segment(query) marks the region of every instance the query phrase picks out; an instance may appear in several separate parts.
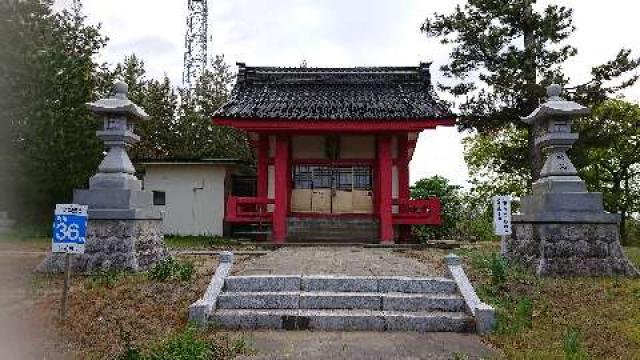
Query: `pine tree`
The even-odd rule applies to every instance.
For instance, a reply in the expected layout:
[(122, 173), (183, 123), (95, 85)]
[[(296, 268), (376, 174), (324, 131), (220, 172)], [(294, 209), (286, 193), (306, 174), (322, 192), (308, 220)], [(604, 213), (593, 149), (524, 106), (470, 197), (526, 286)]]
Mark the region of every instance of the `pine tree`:
[[(463, 6), (457, 6), (451, 14), (435, 14), (424, 22), (421, 29), (428, 36), (441, 38), (442, 44), (452, 44), (451, 61), (440, 68), (451, 84), (440, 84), (440, 88), (463, 100), (460, 104), (460, 129), (473, 129), (490, 137), (511, 126), (527, 131), (524, 142), (515, 147), (507, 145), (499, 151), (502, 170), (519, 173), (529, 171), (529, 183), (536, 180), (542, 164), (541, 155), (534, 145), (535, 129), (526, 129), (518, 118), (529, 114), (540, 102), (545, 95), (545, 87), (551, 83), (567, 84), (569, 80), (564, 74), (562, 66), (567, 59), (577, 54), (577, 50), (566, 42), (575, 29), (572, 20), (573, 11), (563, 6), (549, 5), (539, 11), (535, 10), (536, 0), (470, 0)], [(639, 60), (632, 58), (629, 50), (622, 49), (613, 60), (592, 70), (592, 80), (576, 87), (574, 97), (591, 105), (601, 102), (613, 93), (632, 85), (638, 78), (633, 72), (640, 64)], [(529, 154), (524, 159), (518, 154)]]

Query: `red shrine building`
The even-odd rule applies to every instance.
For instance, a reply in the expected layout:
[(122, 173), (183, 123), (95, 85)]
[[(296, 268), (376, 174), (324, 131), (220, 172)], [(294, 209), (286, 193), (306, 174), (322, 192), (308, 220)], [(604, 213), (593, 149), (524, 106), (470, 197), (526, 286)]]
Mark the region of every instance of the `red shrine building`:
[(417, 67), (295, 68), (265, 67), (249, 67), (239, 62), (237, 81), (229, 101), (214, 115), (213, 123), (246, 131), (257, 160), (257, 189), (255, 197), (228, 196), (224, 221), (230, 224), (259, 224), (270, 229), (271, 242), (336, 240), (336, 229), (343, 229), (344, 241), (378, 241), (384, 243), (407, 240), (409, 226), (416, 224), (440, 225), (440, 204), (437, 198), (410, 200), (409, 181), (409, 167), (420, 131), (455, 125), (454, 116), (436, 99), (430, 80), (429, 64), (423, 62)]

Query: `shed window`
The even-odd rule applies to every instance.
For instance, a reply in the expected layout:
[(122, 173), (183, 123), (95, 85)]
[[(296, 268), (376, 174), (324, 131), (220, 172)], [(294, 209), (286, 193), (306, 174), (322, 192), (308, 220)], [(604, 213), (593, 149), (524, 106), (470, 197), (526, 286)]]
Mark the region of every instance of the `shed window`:
[(166, 205), (166, 193), (163, 191), (152, 191), (153, 195), (153, 205), (157, 205), (161, 206)]

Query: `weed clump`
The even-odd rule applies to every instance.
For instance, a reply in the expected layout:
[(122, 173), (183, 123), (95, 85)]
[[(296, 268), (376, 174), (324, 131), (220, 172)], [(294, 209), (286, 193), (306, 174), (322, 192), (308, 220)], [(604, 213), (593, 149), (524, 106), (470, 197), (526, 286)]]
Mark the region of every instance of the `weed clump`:
[(100, 271), (93, 275), (88, 278), (86, 284), (86, 288), (90, 289), (109, 288), (113, 288), (122, 276), (122, 272), (112, 271)]
[(167, 259), (159, 262), (148, 271), (148, 275), (151, 280), (163, 282), (174, 280), (180, 281), (182, 282), (191, 281), (195, 273), (195, 267), (192, 261), (177, 261), (172, 258)]
[(569, 328), (563, 339), (563, 348), (566, 359), (571, 360), (584, 360), (588, 359), (588, 355), (584, 349), (579, 333), (575, 329)]
[(187, 327), (171, 336), (164, 341), (150, 346), (148, 350), (144, 351), (128, 342), (125, 342), (125, 349), (115, 358), (118, 360), (207, 360), (230, 359), (240, 354), (245, 354), (251, 352), (243, 337), (230, 341), (227, 337), (225, 341), (213, 341), (207, 338), (193, 327), (187, 325)]

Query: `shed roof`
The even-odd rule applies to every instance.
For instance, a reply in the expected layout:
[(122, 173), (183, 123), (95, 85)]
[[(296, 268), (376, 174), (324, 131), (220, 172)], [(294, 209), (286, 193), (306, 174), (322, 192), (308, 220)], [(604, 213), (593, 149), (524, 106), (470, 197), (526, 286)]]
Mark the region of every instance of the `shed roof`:
[(249, 67), (242, 63), (238, 63), (239, 69), (236, 83), (229, 100), (213, 116), (222, 119), (322, 120), (391, 120), (395, 121), (452, 118), (451, 112), (436, 98), (431, 85), (429, 63), (422, 63), (416, 67), (365, 67), (343, 68), (293, 68), (271, 67)]

